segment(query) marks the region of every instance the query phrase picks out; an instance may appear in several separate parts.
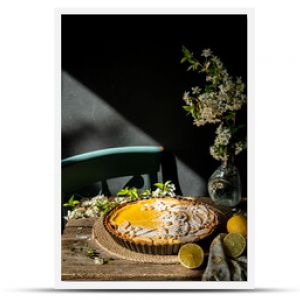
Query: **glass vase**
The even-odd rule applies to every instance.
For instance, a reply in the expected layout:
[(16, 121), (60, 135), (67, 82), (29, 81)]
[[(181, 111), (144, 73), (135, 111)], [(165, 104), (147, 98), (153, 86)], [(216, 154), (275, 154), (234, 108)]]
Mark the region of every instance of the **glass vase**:
[(240, 175), (238, 170), (234, 164), (232, 159), (231, 161), (224, 162), (216, 169), (209, 179), (208, 184), (208, 190), (210, 198), (218, 205), (233, 207), (240, 203), (241, 197), (241, 186)]

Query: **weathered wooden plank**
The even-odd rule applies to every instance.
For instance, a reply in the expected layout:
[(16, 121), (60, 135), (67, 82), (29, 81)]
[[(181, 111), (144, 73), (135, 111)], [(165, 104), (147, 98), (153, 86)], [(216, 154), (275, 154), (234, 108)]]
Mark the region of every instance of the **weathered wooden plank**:
[[(66, 256), (62, 255), (62, 261), (64, 266), (74, 267), (79, 266), (86, 266), (86, 272), (89, 272), (89, 267), (92, 266), (96, 265), (93, 259), (88, 257), (79, 256), (73, 255), (75, 256)], [(122, 265), (127, 266), (130, 268), (137, 264), (144, 264), (133, 261), (118, 259), (114, 260), (110, 259), (104, 264), (117, 265), (115, 266)], [(101, 257), (105, 259), (107, 258), (103, 257)]]
[[(76, 251), (68, 250), (62, 250), (61, 257), (65, 260), (72, 260), (77, 258), (77, 259), (81, 258), (85, 260), (86, 256), (89, 260), (86, 249), (84, 249), (80, 252), (82, 253), (79, 253), (80, 250), (74, 250)], [(103, 252), (97, 251), (96, 254), (97, 257), (108, 259), (119, 259), (108, 254)]]
[(87, 227), (79, 226), (77, 227), (73, 226), (69, 226), (71, 227), (66, 227), (62, 236), (62, 240), (86, 240), (91, 238), (92, 231), (92, 227)]
[[(87, 255), (87, 250), (86, 248), (82, 248), (82, 250), (79, 248), (69, 248), (71, 249), (66, 249), (62, 250), (62, 259), (68, 260), (72, 260), (76, 258), (80, 258), (85, 259), (86, 257), (89, 258)], [(111, 257), (113, 256), (103, 251), (98, 250), (100, 249), (95, 249), (96, 251), (96, 256), (101, 257), (99, 258), (114, 259), (120, 259), (116, 257)]]
[(63, 266), (62, 271), (62, 280), (102, 280), (106, 281), (113, 280), (183, 280), (201, 280), (202, 270), (190, 270), (178, 265), (163, 265), (165, 266), (154, 264), (136, 264), (129, 268), (128, 265), (122, 265), (106, 264), (98, 266), (97, 265), (89, 266), (88, 271), (85, 266), (77, 266), (75, 267)]
[(74, 239), (63, 239), (61, 245), (62, 257), (67, 256), (75, 257), (74, 256), (75, 254), (78, 255), (86, 256), (87, 248), (89, 247), (96, 251), (98, 256), (102, 258), (106, 258), (119, 259), (117, 256), (113, 255), (98, 247), (97, 243), (92, 239), (80, 239), (82, 240)]
[(64, 239), (64, 237), (61, 241), (61, 243), (62, 249), (66, 249), (73, 246), (73, 245), (78, 246), (86, 246), (88, 244), (92, 247), (98, 248), (98, 244), (96, 243), (94, 239), (89, 240), (87, 241), (83, 239), (77, 239), (79, 240), (73, 239)]
[(71, 248), (73, 246), (82, 246), (82, 247), (86, 245), (88, 242), (84, 240), (77, 240), (67, 239), (63, 239), (62, 238), (61, 243), (62, 250)]
[(81, 218), (77, 219), (72, 219), (68, 220), (67, 225), (66, 223), (66, 228), (69, 227), (92, 227), (97, 219), (98, 218)]
[(70, 227), (67, 227), (64, 232), (63, 237), (67, 234), (74, 234), (74, 235), (82, 233), (81, 234), (91, 233), (92, 231), (92, 227), (74, 226)]

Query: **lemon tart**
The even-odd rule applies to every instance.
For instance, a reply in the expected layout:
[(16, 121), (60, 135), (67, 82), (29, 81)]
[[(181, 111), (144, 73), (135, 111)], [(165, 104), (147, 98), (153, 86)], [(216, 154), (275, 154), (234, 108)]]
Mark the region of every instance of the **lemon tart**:
[(207, 237), (214, 231), (218, 224), (218, 216), (215, 210), (211, 207), (198, 201), (181, 198), (166, 197), (164, 198), (154, 198), (135, 200), (137, 201), (122, 204), (112, 210), (103, 218), (104, 226), (114, 239), (120, 244), (125, 247), (138, 252), (153, 254), (176, 254), (182, 245), (191, 242), (196, 242)]

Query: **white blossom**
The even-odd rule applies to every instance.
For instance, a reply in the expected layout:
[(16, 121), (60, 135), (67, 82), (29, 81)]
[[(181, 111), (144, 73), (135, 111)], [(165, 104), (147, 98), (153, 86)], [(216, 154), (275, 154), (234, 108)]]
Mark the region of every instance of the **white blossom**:
[(190, 98), (190, 92), (185, 91), (183, 95), (183, 100), (186, 101)]
[(116, 203), (120, 204), (125, 203), (130, 201), (130, 198), (128, 197), (122, 197), (118, 196), (120, 197), (116, 197), (113, 199), (117, 202)]
[(227, 159), (227, 155), (226, 152), (219, 151), (221, 150), (215, 145), (214, 145), (210, 147), (210, 153), (214, 159), (218, 160), (223, 161)]
[(192, 94), (195, 94), (193, 95), (198, 94), (199, 94), (201, 90), (202, 89), (197, 86), (196, 86), (191, 88), (192, 92)]
[[(231, 128), (223, 126), (225, 118), (232, 114), (235, 119), (235, 112), (241, 109), (247, 100), (245, 92), (245, 84), (243, 82), (241, 77), (233, 78), (228, 72), (219, 58), (213, 54), (210, 49), (204, 49), (201, 54), (205, 59), (201, 68), (195, 69), (201, 73), (205, 73), (207, 86), (203, 88), (195, 86), (191, 88), (191, 92), (184, 92), (183, 100), (192, 108), (188, 110), (192, 114), (194, 126), (195, 125), (199, 127), (208, 124), (214, 124), (221, 123), (217, 129), (214, 144), (210, 149), (210, 153), (216, 160), (223, 160), (227, 159), (227, 148), (231, 142), (234, 126), (233, 124)], [(240, 153), (247, 146), (241, 142), (236, 142), (235, 146), (235, 154)], [(199, 62), (197, 67), (201, 65)]]
[(73, 210), (72, 211), (68, 210), (67, 215), (68, 216), (64, 218), (67, 220), (72, 219), (83, 218), (84, 216), (85, 209), (80, 207), (78, 208), (76, 208)]
[(220, 145), (221, 145), (225, 146), (229, 144), (230, 140), (232, 135), (230, 129), (226, 127), (225, 128), (222, 124), (217, 128), (216, 133), (215, 144)]
[(89, 207), (85, 212), (85, 216), (88, 217), (98, 217), (98, 216), (100, 212), (98, 208), (99, 207)]
[(190, 95), (190, 92), (186, 92), (185, 90), (183, 97), (184, 102), (185, 101), (187, 105), (192, 105), (192, 99)]
[(201, 55), (205, 57), (208, 57), (212, 55), (212, 53), (211, 49), (205, 49), (203, 50)]
[(162, 192), (161, 189), (158, 188), (156, 189), (152, 192), (152, 197), (158, 197), (162, 196)]
[(240, 142), (235, 143), (235, 155), (237, 155), (246, 148), (246, 142), (244, 141), (238, 141)]
[(170, 183), (166, 183), (164, 189), (159, 188), (159, 187), (157, 188), (151, 193), (152, 197), (160, 197), (167, 196), (172, 197), (176, 196), (175, 192), (176, 188), (174, 184)]
[(79, 207), (74, 208), (71, 212), (70, 209), (67, 213), (67, 216), (63, 217), (67, 220), (72, 219), (84, 218), (93, 217), (99, 217), (100, 215), (100, 211), (99, 207), (98, 207), (100, 203), (103, 203), (108, 201), (107, 197), (103, 195), (98, 195), (92, 198), (83, 198)]

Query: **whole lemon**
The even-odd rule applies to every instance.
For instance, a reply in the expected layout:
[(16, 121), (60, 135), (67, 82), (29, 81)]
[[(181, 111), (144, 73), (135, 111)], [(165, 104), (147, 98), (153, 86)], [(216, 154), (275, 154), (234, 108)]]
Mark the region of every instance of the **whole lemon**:
[(238, 214), (233, 216), (228, 220), (227, 225), (227, 229), (228, 233), (239, 233), (245, 237), (247, 236), (247, 221), (245, 217), (241, 215)]

